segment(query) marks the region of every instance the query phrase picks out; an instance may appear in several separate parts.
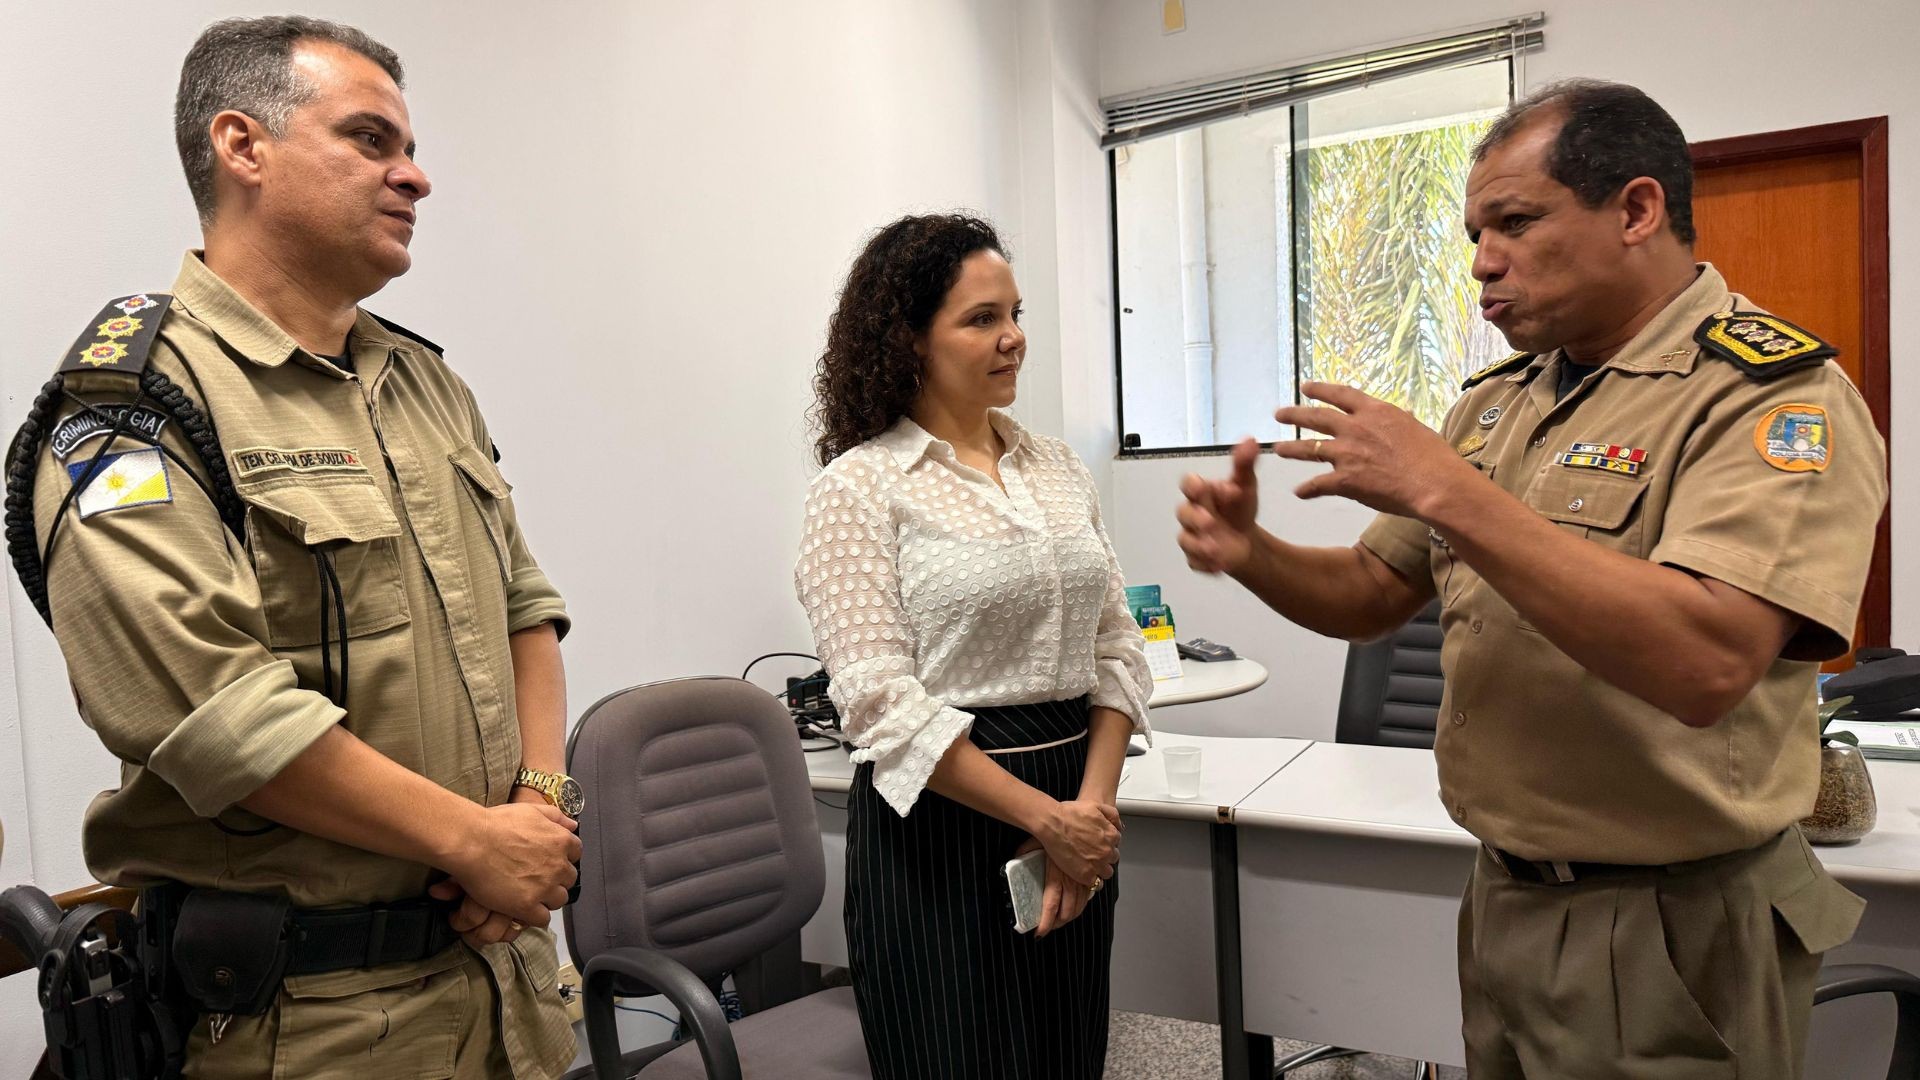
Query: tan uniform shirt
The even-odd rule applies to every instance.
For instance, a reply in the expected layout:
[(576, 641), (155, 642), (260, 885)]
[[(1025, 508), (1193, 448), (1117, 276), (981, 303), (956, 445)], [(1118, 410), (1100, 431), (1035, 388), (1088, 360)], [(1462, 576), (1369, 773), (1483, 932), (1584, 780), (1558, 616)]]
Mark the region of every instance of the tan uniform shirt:
[[(564, 603), (529, 553), (471, 392), (432, 350), (361, 313), (350, 335), (353, 374), (309, 354), (188, 253), (150, 360), (211, 417), (246, 513), (245, 537), (232, 536), (199, 486), (170, 460), (160, 481), (137, 469), (94, 479), (100, 490), (69, 509), (46, 571), (53, 622), (85, 719), (122, 763), (122, 787), (100, 794), (86, 814), (83, 849), (99, 879), (131, 887), (165, 879), (232, 890), (285, 892), (298, 907), (360, 904), (422, 896), (430, 868), (269, 824), (236, 806), (337, 722), (396, 763), (487, 806), (507, 800), (521, 755), (508, 634), (549, 621), (568, 627)], [(517, 1056), (515, 1010), (556, 1009), (552, 937), (531, 930), (516, 943), (484, 950), (501, 992), (509, 1052)], [(320, 573), (311, 549), (327, 544), (345, 600), (350, 682), (345, 712), (322, 694)], [(418, 964), (289, 978), (289, 992), (330, 997), (411, 980), (461, 961), (460, 948)], [(64, 448), (50, 439), (36, 476), (35, 514), (42, 545), (71, 483), (68, 468), (91, 459), (99, 437)], [(126, 374), (75, 372), (66, 387), (94, 403), (131, 401), (134, 383)], [(168, 423), (161, 440), (199, 468), (178, 423)], [(330, 629), (338, 679), (340, 627)], [(548, 1063), (528, 1062), (521, 1075), (540, 1075)], [(144, 448), (124, 439), (110, 453)]]
[(1696, 281), (1622, 350), (1558, 403), (1559, 350), (1472, 386), (1450, 410), (1442, 434), (1491, 480), (1564, 529), (1611, 549), (1723, 581), (1802, 617), (1801, 629), (1751, 692), (1728, 716), (1710, 727), (1692, 728), (1592, 674), (1552, 644), (1423, 523), (1381, 514), (1360, 541), (1405, 575), (1430, 578), (1442, 601), (1444, 691), (1436, 745), (1442, 797), (1455, 820), (1482, 840), (1526, 858), (1640, 864), (1677, 862), (1755, 846), (1810, 812), (1818, 788), (1814, 660), (1843, 653), (1853, 631), (1878, 519), (1887, 497), (1885, 448), (1864, 400), (1833, 362), (1759, 379), (1695, 343), (1695, 331), (1716, 312), (1758, 310), (1704, 263)]

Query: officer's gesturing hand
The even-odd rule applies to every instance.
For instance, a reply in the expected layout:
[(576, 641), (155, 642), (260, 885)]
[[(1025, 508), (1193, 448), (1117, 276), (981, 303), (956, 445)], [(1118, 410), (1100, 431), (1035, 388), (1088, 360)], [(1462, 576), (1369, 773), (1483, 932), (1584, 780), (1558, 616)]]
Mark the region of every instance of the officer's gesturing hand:
[(577, 879), (575, 865), (583, 850), (573, 820), (551, 805), (511, 802), (487, 808), (460, 855), (446, 868), (473, 904), (527, 925), (547, 926), (550, 912), (566, 905), (567, 891)]
[(1440, 436), (1409, 413), (1348, 386), (1310, 381), (1301, 387), (1302, 395), (1332, 407), (1290, 406), (1275, 411), (1277, 421), (1328, 435), (1328, 439), (1305, 439), (1277, 442), (1272, 449), (1281, 458), (1329, 464), (1333, 468), (1299, 485), (1294, 491), (1302, 500), (1331, 495), (1352, 499), (1380, 512), (1425, 520), (1424, 510), (1434, 496), (1480, 475)]
[(1259, 443), (1248, 437), (1232, 449), (1232, 472), (1226, 479), (1214, 480), (1191, 473), (1182, 480), (1181, 491), (1188, 501), (1175, 512), (1182, 529), (1178, 541), (1192, 569), (1207, 573), (1236, 573), (1251, 557), (1258, 506), (1258, 493), (1254, 465), (1259, 453)]

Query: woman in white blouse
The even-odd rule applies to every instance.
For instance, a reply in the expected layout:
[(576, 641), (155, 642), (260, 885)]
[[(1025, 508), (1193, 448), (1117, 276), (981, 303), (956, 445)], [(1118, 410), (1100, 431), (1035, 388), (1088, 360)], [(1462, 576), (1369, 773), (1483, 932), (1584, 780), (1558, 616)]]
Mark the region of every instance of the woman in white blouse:
[[(1144, 731), (1151, 680), (1087, 469), (1062, 441), (1030, 433), (1002, 410), (1013, 403), (1026, 348), (1017, 287), (1000, 240), (987, 222), (955, 214), (903, 218), (879, 230), (856, 260), (842, 291), (816, 377), (819, 473), (810, 491), (796, 582), (858, 767), (849, 799), (846, 920), (852, 979), (876, 1078), (1098, 1078), (1103, 1071), (1120, 822), (1115, 795), (1129, 734)], [(1045, 902), (1037, 931), (1015, 932), (1003, 864), (1036, 847), (1046, 852)]]

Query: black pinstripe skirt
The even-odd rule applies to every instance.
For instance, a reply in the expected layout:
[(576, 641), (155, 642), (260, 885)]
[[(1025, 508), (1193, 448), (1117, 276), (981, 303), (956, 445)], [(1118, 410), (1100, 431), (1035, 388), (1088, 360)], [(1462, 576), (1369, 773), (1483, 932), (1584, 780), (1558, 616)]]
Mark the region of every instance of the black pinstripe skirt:
[[(1119, 875), (1107, 883), (1078, 918), (1043, 939), (1016, 932), (1002, 868), (1027, 834), (927, 790), (903, 819), (873, 789), (870, 764), (856, 769), (849, 798), (845, 919), (852, 980), (874, 1076), (880, 1080), (1097, 1080), (1102, 1075), (1108, 1032), (1109, 970)], [(1031, 746), (1074, 736), (1088, 729), (1088, 699), (969, 709), (975, 717), (969, 738), (984, 750)], [(1084, 773), (1088, 741), (1081, 739), (1058, 747), (994, 756), (1012, 775), (1057, 799), (1075, 799)]]

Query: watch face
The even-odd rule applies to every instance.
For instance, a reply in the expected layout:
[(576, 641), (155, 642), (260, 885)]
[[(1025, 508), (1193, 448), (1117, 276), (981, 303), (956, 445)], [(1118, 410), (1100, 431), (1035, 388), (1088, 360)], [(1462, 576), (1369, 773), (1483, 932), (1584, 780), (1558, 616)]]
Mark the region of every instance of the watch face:
[(564, 777), (561, 782), (557, 793), (558, 797), (557, 807), (570, 817), (577, 817), (584, 808), (585, 801), (583, 789), (572, 777)]

